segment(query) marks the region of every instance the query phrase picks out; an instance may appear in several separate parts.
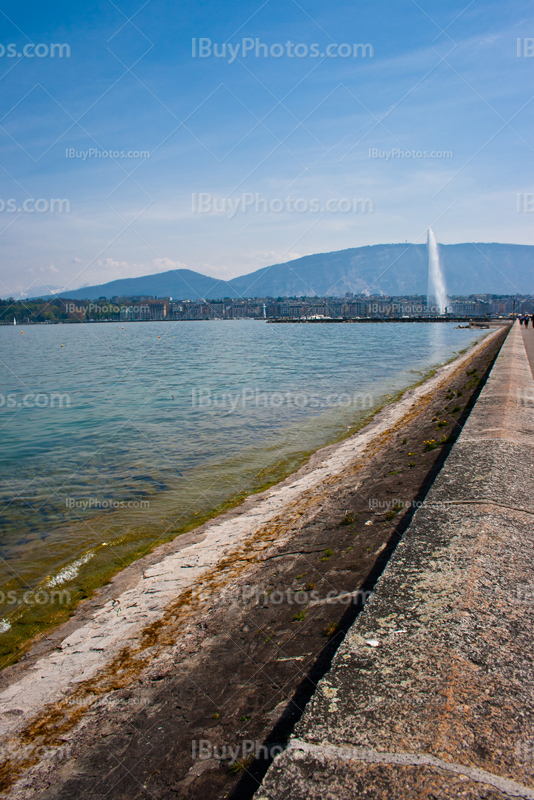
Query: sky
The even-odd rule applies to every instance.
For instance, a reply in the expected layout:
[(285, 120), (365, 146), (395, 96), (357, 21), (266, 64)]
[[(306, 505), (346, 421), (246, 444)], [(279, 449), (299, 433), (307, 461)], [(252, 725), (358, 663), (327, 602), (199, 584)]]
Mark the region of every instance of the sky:
[(534, 19), (532, 2), (376, 0), (328, 3), (311, 0), (264, 0), (244, 2), (146, 0), (88, 0), (84, 4), (9, 0), (1, 4), (0, 195), (0, 297), (24, 295), (42, 287), (65, 290), (182, 267), (226, 279), (308, 254), (389, 242), (423, 242), (431, 226), (439, 242), (502, 242), (534, 244), (533, 117)]

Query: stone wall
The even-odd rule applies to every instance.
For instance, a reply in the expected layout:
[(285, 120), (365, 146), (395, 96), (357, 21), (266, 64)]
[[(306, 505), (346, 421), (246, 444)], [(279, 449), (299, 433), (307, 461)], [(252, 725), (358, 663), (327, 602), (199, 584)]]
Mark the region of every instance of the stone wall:
[(359, 798), (534, 798), (534, 438), (534, 383), (518, 322), (511, 329), (478, 400), (444, 466), (379, 581), (375, 591), (338, 650), (329, 673), (321, 681), (293, 735), (288, 749), (274, 760), (254, 800), (339, 800)]

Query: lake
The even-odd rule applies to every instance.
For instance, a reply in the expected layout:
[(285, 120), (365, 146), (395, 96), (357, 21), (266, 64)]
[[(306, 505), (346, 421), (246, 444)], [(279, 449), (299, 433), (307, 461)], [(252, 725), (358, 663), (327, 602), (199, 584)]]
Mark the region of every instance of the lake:
[(236, 321), (115, 323), (1, 327), (0, 400), (1, 451), (0, 464), (1, 539), (0, 544), (0, 653), (5, 664), (19, 645), (47, 625), (63, 620), (73, 605), (135, 559), (249, 493), (261, 489), (297, 468), (309, 453), (356, 430), (372, 411), (485, 334), (481, 331), (457, 330), (454, 323), (272, 325), (259, 320)]

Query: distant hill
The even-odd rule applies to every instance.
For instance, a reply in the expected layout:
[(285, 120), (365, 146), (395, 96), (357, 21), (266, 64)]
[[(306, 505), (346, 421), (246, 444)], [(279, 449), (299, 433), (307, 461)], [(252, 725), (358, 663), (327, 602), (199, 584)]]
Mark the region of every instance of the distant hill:
[[(170, 296), (174, 298), (195, 300), (208, 297), (237, 297), (236, 292), (227, 283), (187, 269), (179, 269), (135, 278), (118, 279), (105, 284), (96, 285), (74, 290), (66, 290), (53, 295), (59, 297), (66, 297), (70, 299), (86, 299), (93, 300), (101, 297), (150, 295), (161, 297)], [(38, 296), (33, 292), (34, 297)]]
[[(383, 244), (307, 256), (281, 264), (276, 264), (228, 281), (221, 281), (187, 269), (179, 269), (142, 277), (122, 279), (95, 286), (61, 292), (58, 296), (76, 299), (97, 299), (101, 297), (147, 295), (170, 296), (176, 299), (219, 299), (225, 297), (329, 296), (343, 296), (346, 292), (393, 295), (427, 294), (426, 245)], [(492, 243), (440, 245), (440, 252), (448, 293), (452, 295), (489, 292), (507, 294), (534, 292), (534, 246)]]
[[(387, 244), (355, 248), (331, 253), (311, 255), (282, 264), (278, 264), (232, 280), (228, 283), (243, 296), (258, 296), (343, 295), (347, 292), (394, 295), (413, 294), (427, 294), (427, 262), (426, 245)], [(485, 292), (509, 294), (534, 292), (534, 245), (482, 244), (440, 245), (440, 255), (448, 292), (453, 295)]]

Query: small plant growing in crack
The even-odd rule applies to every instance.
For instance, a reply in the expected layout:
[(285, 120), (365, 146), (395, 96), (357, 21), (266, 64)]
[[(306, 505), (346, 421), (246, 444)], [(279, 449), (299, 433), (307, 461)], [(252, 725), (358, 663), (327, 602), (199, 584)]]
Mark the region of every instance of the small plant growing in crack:
[(254, 759), (254, 755), (252, 754), (245, 759), (239, 759), (233, 762), (229, 765), (228, 770), (229, 774), (233, 775), (238, 774), (244, 770), (251, 765)]
[(323, 635), (328, 638), (329, 638), (334, 635), (337, 631), (339, 626), (338, 623), (334, 622), (328, 622), (323, 631)]
[(403, 507), (401, 504), (395, 503), (395, 504), (392, 509), (388, 510), (385, 515), (385, 519), (389, 521), (395, 517)]

